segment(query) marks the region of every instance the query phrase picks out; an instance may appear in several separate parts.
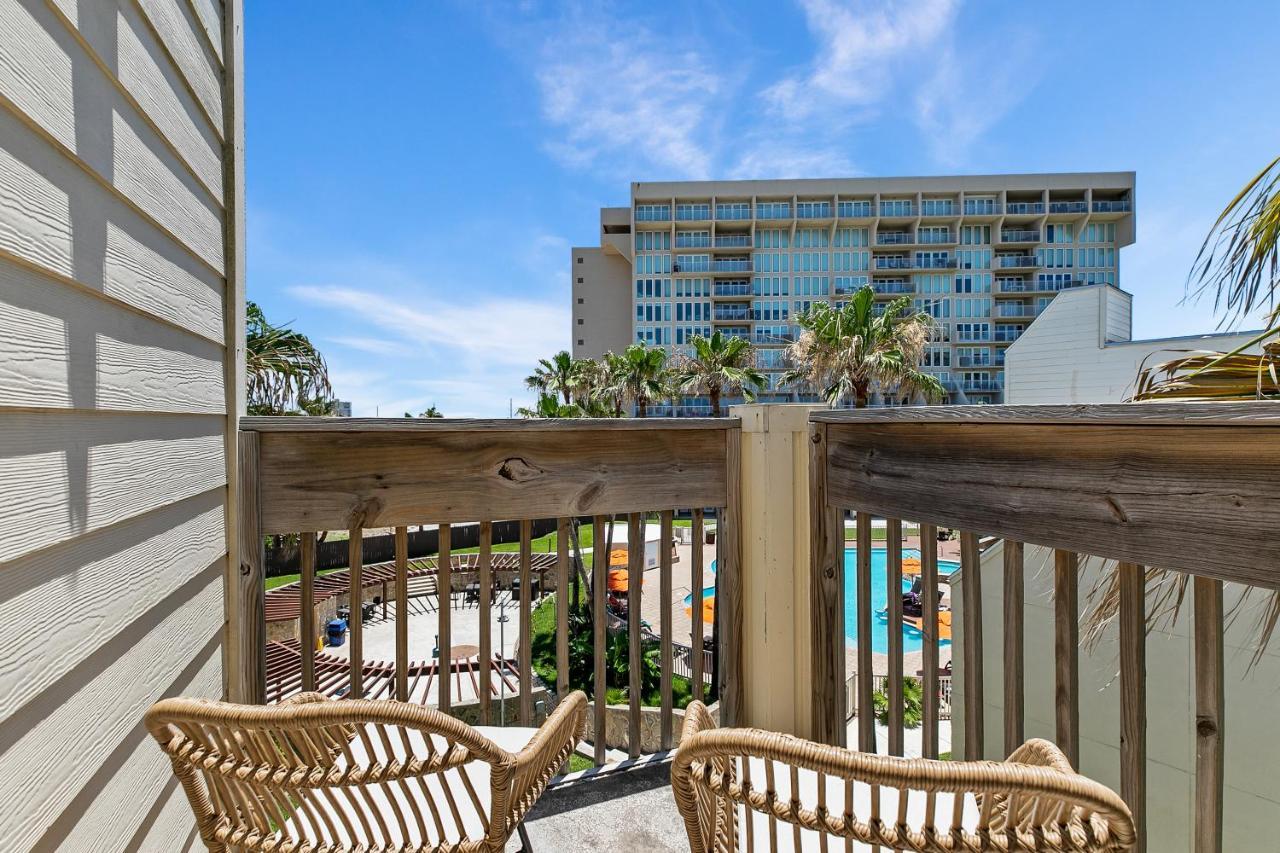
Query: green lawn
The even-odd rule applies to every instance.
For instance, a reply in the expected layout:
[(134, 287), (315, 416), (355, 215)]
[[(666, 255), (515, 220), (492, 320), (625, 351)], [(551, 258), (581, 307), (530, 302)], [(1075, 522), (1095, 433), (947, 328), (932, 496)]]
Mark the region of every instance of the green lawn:
[[(279, 575), (266, 578), (265, 583), (265, 589), (270, 590), (291, 583), (300, 581), (300, 573), (292, 573), (294, 574)], [(317, 572), (317, 576), (322, 576), (345, 570), (342, 567), (333, 569), (321, 570)]]

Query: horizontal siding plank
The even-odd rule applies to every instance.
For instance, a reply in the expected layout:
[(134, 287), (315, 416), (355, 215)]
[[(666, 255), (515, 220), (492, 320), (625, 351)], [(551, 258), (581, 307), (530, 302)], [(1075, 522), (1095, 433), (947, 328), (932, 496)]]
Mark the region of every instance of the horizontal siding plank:
[(223, 341), (223, 280), (165, 233), (111, 193), (72, 162), (60, 155), (7, 111), (0, 109), (0, 226), (0, 251), (69, 281), (73, 281), (215, 341)]
[(0, 565), (0, 613), (21, 614), (22, 630), (14, 632), (0, 648), (0, 679), (6, 686), (0, 697), (0, 720), (8, 718), (128, 624), (136, 613), (145, 611), (226, 554), (225, 513), (221, 492), (215, 490), (162, 508), (141, 517)]
[(32, 10), (24, 9), (17, 0), (0, 0), (0, 17), (14, 23), (0, 31), (0, 88), (14, 109), (54, 140), (65, 155), (73, 158), (163, 226), (215, 271), (223, 271), (222, 209), (86, 53), (83, 47), (48, 8), (31, 0)]
[(188, 0), (196, 17), (200, 24), (205, 38), (210, 49), (220, 62), (224, 62), (223, 43), (223, 26), (221, 5), (220, 0)]
[[(94, 775), (128, 736), (138, 730), (143, 713), (153, 702), (165, 695), (203, 650), (215, 642), (223, 621), (223, 569), (219, 563), (179, 590), (181, 602), (167, 602), (137, 615), (127, 630), (104, 645), (71, 676), (41, 695), (29, 713), (0, 723), (0, 800), (0, 836), (11, 849), (29, 850), (90, 782)], [(74, 760), (64, 760), (68, 749), (74, 749)]]
[(199, 105), (169, 60), (132, 0), (105, 0), (95, 3), (83, 3), (78, 0), (52, 0), (66, 28), (77, 34), (94, 58), (119, 84), (141, 111), (160, 132), (214, 198), (220, 202), (223, 198), (221, 155), (222, 138), (207, 122)]
[(223, 351), (219, 345), (103, 301), (82, 291), (0, 258), (0, 407), (60, 408), (214, 414), (225, 411)]
[(1128, 425), (1048, 426), (1017, 424), (878, 423), (828, 424), (829, 500), (833, 506), (854, 505), (876, 514), (905, 518), (1129, 562), (1137, 562), (1244, 583), (1280, 589), (1280, 556), (1270, 534), (1280, 523), (1280, 428), (1261, 425)]
[(440, 523), (470, 521), (480, 518), (534, 518), (726, 505), (726, 434), (720, 430), (687, 431), (598, 429), (588, 424), (569, 431), (533, 432), (516, 430), (472, 432), (463, 427), (440, 431), (357, 433), (335, 432), (261, 432), (260, 474), (264, 533), (401, 525), (431, 520)]
[[(45, 832), (35, 849), (77, 851), (106, 851), (126, 849), (144, 851), (179, 851), (194, 829), (190, 806), (166, 756), (140, 727), (128, 734), (111, 757), (59, 818)], [(221, 690), (221, 649), (215, 645), (206, 655), (195, 677), (175, 685), (172, 694), (193, 697), (219, 698)], [(130, 840), (141, 840), (135, 846)]]
[(1063, 405), (982, 405), (870, 408), (854, 410), (820, 410), (810, 414), (810, 421), (848, 426), (882, 423), (923, 423), (964, 425), (987, 424), (1149, 426), (1185, 427), (1191, 425), (1240, 426), (1280, 425), (1280, 408), (1266, 401), (1240, 402), (1140, 403), (1106, 403)]
[(197, 36), (196, 29), (200, 26), (183, 0), (136, 0), (146, 19), (199, 102), (208, 122), (215, 128), (221, 128), (223, 119), (222, 84), (218, 61), (211, 53), (203, 38)]
[(0, 413), (0, 562), (11, 560), (83, 534), (129, 519), (226, 484), (224, 435), (225, 419), (215, 416), (99, 415), (80, 413)]

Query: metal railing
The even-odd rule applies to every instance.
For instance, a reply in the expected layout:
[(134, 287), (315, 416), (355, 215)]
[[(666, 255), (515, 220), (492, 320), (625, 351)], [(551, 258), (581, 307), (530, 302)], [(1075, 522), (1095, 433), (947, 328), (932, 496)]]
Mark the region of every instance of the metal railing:
[(1049, 203), (1049, 213), (1084, 213), (1088, 212), (1089, 207), (1087, 202), (1083, 201), (1057, 201)]
[(712, 271), (721, 272), (752, 272), (752, 263), (750, 259), (714, 259), (711, 265)]
[(1129, 200), (1093, 201), (1092, 208), (1093, 212), (1127, 212), (1131, 211), (1131, 203)]
[(713, 289), (714, 295), (724, 297), (746, 297), (751, 295), (752, 291), (752, 287), (750, 283), (730, 282), (716, 282)]
[(995, 258), (997, 268), (1013, 268), (1032, 267), (1039, 266), (1037, 259), (1033, 256), (1020, 255), (1016, 256), (1003, 255), (997, 255)]
[(750, 235), (717, 235), (714, 239), (714, 246), (717, 248), (737, 248), (741, 247), (745, 248), (751, 246), (751, 239)]
[(1037, 230), (1003, 230), (1000, 234), (1000, 238), (1002, 242), (1039, 242), (1042, 234)]
[(1005, 213), (1013, 215), (1043, 214), (1045, 211), (1045, 204), (1040, 202), (1031, 203), (1027, 202), (1008, 202), (1005, 207)]

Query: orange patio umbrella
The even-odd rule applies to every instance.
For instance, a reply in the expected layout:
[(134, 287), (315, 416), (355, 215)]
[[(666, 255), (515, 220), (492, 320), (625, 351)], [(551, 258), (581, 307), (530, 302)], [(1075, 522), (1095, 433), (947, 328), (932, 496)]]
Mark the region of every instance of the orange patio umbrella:
[(629, 573), (628, 569), (609, 569), (607, 579), (607, 589), (610, 591), (626, 593), (628, 591)]
[(629, 564), (627, 548), (615, 548), (610, 551), (609, 558), (609, 565), (625, 567)]

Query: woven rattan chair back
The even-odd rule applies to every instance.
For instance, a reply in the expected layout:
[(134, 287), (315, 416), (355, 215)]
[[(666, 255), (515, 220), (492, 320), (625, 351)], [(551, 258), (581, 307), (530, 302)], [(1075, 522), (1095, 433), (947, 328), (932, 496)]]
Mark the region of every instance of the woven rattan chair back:
[(498, 851), (580, 740), (585, 721), (586, 697), (576, 692), (568, 696), (523, 750), (514, 755), (459, 720), (427, 708), (393, 701), (329, 700), (318, 694), (305, 694), (275, 706), (252, 706), (179, 698), (161, 700), (146, 713), (146, 727), (168, 756), (194, 810), (202, 839), (211, 850), (306, 850), (316, 852), (380, 849), (414, 851)]
[(1129, 809), (1113, 791), (1074, 772), (1060, 751), (1048, 741), (1030, 740), (1003, 762), (950, 762), (880, 756), (817, 744), (787, 735), (749, 729), (716, 729), (704, 706), (694, 702), (686, 711), (685, 729), (672, 769), (673, 791), (694, 853), (728, 853), (732, 851), (881, 850), (920, 853), (1051, 851), (1131, 851), (1136, 837)]

